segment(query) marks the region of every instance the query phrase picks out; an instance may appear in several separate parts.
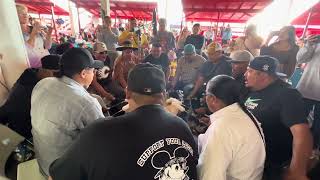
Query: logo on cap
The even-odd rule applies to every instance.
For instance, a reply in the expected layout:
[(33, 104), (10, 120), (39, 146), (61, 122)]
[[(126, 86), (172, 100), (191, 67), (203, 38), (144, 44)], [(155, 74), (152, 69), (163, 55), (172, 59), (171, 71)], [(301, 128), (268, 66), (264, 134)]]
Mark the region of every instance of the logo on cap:
[(262, 66), (264, 67), (262, 68), (264, 71), (268, 71), (269, 69), (269, 65), (266, 64)]
[(144, 92), (149, 93), (153, 92), (152, 91), (152, 89), (150, 88), (144, 88)]

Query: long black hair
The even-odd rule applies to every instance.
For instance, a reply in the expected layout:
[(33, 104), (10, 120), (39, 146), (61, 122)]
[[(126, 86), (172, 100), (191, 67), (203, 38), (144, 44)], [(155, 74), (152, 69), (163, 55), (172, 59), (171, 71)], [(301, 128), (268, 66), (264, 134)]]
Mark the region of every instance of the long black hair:
[(231, 76), (223, 75), (218, 75), (210, 80), (207, 84), (206, 91), (207, 94), (216, 96), (219, 99), (226, 105), (228, 106), (235, 103), (238, 103), (243, 111), (254, 121), (255, 121), (255, 119), (253, 115), (248, 111), (243, 102), (244, 97), (242, 97), (242, 93), (241, 84), (232, 77)]

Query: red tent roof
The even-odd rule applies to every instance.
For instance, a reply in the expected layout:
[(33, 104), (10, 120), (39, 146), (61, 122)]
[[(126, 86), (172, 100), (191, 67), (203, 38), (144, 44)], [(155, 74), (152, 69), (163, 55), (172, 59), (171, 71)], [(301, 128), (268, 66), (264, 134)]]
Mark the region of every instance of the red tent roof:
[(218, 22), (240, 23), (244, 23), (250, 18), (262, 10), (273, 1), (271, 0), (223, 0), (225, 1), (217, 0), (182, 0), (185, 16), (187, 21), (195, 21)]
[(55, 15), (69, 15), (69, 13), (63, 9), (58, 6), (54, 5), (50, 0), (16, 0), (17, 3), (23, 4), (27, 6), (29, 11), (30, 12), (42, 14), (51, 14), (51, 6), (54, 6), (54, 11)]
[[(320, 2), (316, 4), (315, 4), (312, 9), (312, 14), (310, 18), (309, 25), (320, 25)], [(294, 20), (293, 21), (291, 24), (296, 25), (305, 25), (310, 11), (310, 9), (308, 10), (304, 13), (298, 17)]]
[[(115, 17), (123, 19), (129, 19), (134, 17), (138, 19), (142, 19), (151, 20), (152, 18), (152, 11), (157, 7), (157, 3), (155, 2), (136, 2), (122, 1), (118, 1), (110, 0), (110, 8), (111, 10), (110, 14), (112, 18), (116, 18)], [(100, 16), (100, 0), (73, 0), (78, 6), (83, 8), (85, 9), (96, 16)]]

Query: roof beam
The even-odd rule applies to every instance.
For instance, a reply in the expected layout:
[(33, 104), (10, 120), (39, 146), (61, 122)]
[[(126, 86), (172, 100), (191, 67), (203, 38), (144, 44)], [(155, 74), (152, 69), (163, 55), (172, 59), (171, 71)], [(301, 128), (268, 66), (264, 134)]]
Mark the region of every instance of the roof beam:
[(193, 11), (202, 12), (223, 12), (221, 13), (225, 12), (229, 12), (234, 13), (232, 12), (239, 13), (257, 13), (261, 11), (262, 10), (252, 9), (215, 9), (205, 8), (201, 9), (199, 8), (195, 9), (189, 8), (184, 8), (185, 12), (195, 12)]
[(50, 2), (33, 2), (24, 0), (20, 0), (15, 2), (27, 5), (40, 6), (54, 6), (54, 3)]
[[(190, 18), (185, 20), (190, 21), (197, 21), (212, 22), (218, 22), (218, 19), (204, 18)], [(230, 23), (242, 23), (246, 22), (246, 20), (242, 20), (238, 19), (240, 20), (223, 19), (219, 19), (219, 23), (223, 22)]]
[[(150, 8), (141, 8), (125, 7), (121, 7), (117, 6), (115, 7), (110, 7), (110, 9), (122, 11), (129, 11), (133, 10), (138, 11), (144, 11), (151, 12), (154, 10)], [(100, 7), (95, 5), (84, 5), (86, 6), (81, 6), (88, 9), (100, 9)]]
[(185, 19), (186, 18), (198, 12), (193, 11), (195, 12), (191, 12), (185, 15)]

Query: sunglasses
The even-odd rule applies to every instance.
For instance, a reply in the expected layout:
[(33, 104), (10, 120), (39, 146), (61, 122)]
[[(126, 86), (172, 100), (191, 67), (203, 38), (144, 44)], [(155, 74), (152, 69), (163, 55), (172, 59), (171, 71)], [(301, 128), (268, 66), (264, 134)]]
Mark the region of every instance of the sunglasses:
[(101, 52), (98, 54), (103, 55), (107, 54), (107, 52)]

